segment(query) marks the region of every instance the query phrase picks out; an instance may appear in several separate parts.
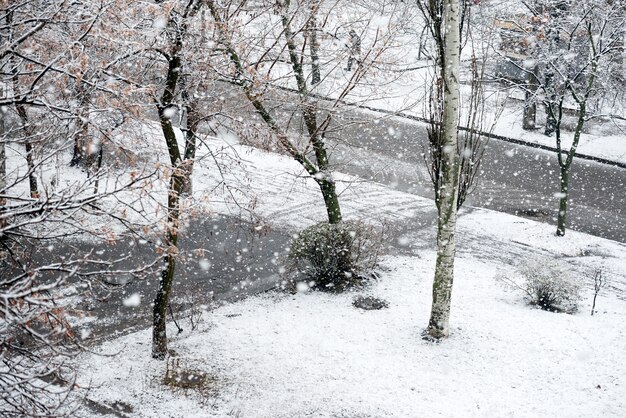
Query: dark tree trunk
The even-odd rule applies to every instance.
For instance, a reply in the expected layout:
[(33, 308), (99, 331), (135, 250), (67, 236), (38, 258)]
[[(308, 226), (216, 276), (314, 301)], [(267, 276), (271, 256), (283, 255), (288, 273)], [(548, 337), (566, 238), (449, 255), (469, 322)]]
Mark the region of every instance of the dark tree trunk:
[(319, 43), (317, 37), (317, 13), (319, 5), (318, 0), (310, 1), (310, 15), (308, 23), (308, 31), (309, 45), (311, 60), (311, 84), (318, 84), (321, 80), (321, 76), (319, 56)]
[(538, 89), (538, 80), (537, 76), (538, 72), (538, 66), (534, 66), (533, 71), (528, 74), (528, 84), (525, 93), (525, 102), (523, 118), (523, 130), (534, 130), (536, 127), (536, 112), (537, 108), (536, 99), (536, 92)]
[(87, 167), (87, 160), (89, 137), (88, 139), (89, 131), (89, 105), (90, 97), (88, 93), (83, 90), (81, 86), (78, 86), (80, 101), (80, 109), (78, 117), (78, 128), (74, 140), (73, 155), (69, 166), (80, 166)]
[[(35, 166), (33, 156), (33, 149), (31, 141), (33, 131), (31, 128), (27, 111), (25, 105), (16, 102), (15, 107), (22, 124), (22, 130), (24, 134), (24, 143), (26, 154), (25, 158), (27, 163), (29, 182), (30, 198), (39, 198), (38, 186), (35, 174)], [(13, 57), (11, 58), (12, 74), (12, 78), (14, 93), (17, 98), (20, 90), (18, 69)]]
[(568, 198), (569, 169), (570, 167), (562, 167), (560, 171), (560, 189), (559, 210), (557, 222), (557, 227), (556, 236), (563, 236), (565, 235)]
[(35, 198), (35, 199), (39, 198), (37, 179), (35, 173), (35, 167), (33, 159), (33, 149), (30, 141), (26, 140), (25, 145), (27, 166), (29, 171), (29, 184), (30, 194), (31, 198)]
[[(99, 172), (102, 166), (103, 154), (103, 144), (100, 144), (97, 155), (97, 158), (94, 165), (92, 167), (92, 174), (95, 176), (98, 176), (98, 172)], [(94, 194), (98, 194), (99, 184), (99, 178), (97, 177), (96, 178), (94, 182)]]
[(182, 171), (178, 170), (171, 175), (168, 197), (168, 210), (167, 229), (164, 248), (165, 254), (163, 258), (164, 265), (161, 275), (158, 289), (155, 297), (153, 309), (153, 334), (152, 357), (161, 360), (167, 356), (168, 351), (167, 344), (166, 321), (167, 308), (169, 304), (169, 299), (176, 266), (176, 259), (178, 251), (177, 246), (180, 211), (180, 195), (184, 174)]
[[(582, 133), (584, 126), (586, 114), (586, 106), (587, 94), (583, 100), (579, 102), (578, 119), (574, 134), (574, 139), (565, 159), (562, 158), (560, 139), (557, 135), (557, 149), (559, 153), (560, 179), (560, 196), (559, 211), (557, 221), (557, 227), (556, 236), (565, 236), (568, 203), (569, 181), (570, 170)], [(590, 84), (593, 85), (593, 79)], [(560, 120), (560, 112), (559, 114), (559, 122)]]
[(319, 186), (324, 199), (326, 209), (329, 223), (334, 224), (341, 222), (342, 216), (338, 196), (336, 192), (335, 182), (333, 180), (323, 179), (316, 180)]
[[(4, 131), (5, 127), (4, 122), (4, 111), (0, 106), (0, 241), (5, 237), (3, 231), (7, 225), (6, 218), (3, 217), (7, 201), (5, 197), (7, 184), (6, 179), (6, 157), (4, 137)], [(2, 91), (2, 87), (0, 87), (0, 94)]]
[[(544, 87), (546, 91), (547, 100), (544, 102), (546, 117), (546, 123), (544, 133), (547, 136), (551, 136), (556, 130), (559, 126), (560, 122), (560, 117), (558, 120), (556, 114), (557, 101), (557, 97), (553, 84), (554, 74), (550, 73), (545, 75)], [(560, 107), (558, 110), (560, 111)]]
[(178, 17), (180, 21), (174, 23), (176, 37), (172, 45), (171, 55), (167, 55), (168, 68), (163, 93), (157, 105), (157, 109), (162, 130), (167, 147), (170, 160), (171, 175), (168, 194), (167, 230), (165, 236), (165, 245), (164, 264), (153, 308), (153, 328), (152, 357), (156, 359), (164, 359), (167, 355), (166, 315), (174, 276), (178, 251), (177, 245), (180, 215), (180, 201), (181, 191), (188, 173), (182, 160), (175, 133), (168, 110), (172, 108), (177, 87), (183, 69), (180, 54), (183, 47), (183, 40), (186, 34), (186, 18), (198, 8), (191, 8), (195, 4), (191, 1), (182, 15)]
[(33, 148), (30, 139), (32, 136), (32, 131), (30, 128), (28, 116), (24, 106), (17, 104), (16, 108), (22, 124), (22, 130), (24, 133), (24, 143), (26, 154), (25, 158), (27, 163), (29, 182), (30, 198), (39, 198), (38, 185), (35, 173), (35, 166), (33, 156)]

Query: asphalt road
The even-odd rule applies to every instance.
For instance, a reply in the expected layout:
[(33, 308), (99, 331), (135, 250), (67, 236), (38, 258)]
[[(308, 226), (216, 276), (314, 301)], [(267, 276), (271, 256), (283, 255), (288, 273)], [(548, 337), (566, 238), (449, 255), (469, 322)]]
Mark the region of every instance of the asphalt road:
[[(231, 301), (275, 287), (280, 282), (279, 269), (281, 258), (285, 256), (292, 235), (283, 231), (265, 228), (260, 231), (256, 225), (231, 217), (218, 216), (191, 220), (179, 236), (180, 252), (170, 299), (173, 313), (185, 329), (190, 326), (189, 321), (182, 319), (181, 315), (187, 315), (190, 308), (202, 306), (209, 310), (215, 302)], [(99, 244), (77, 241), (58, 243), (49, 249), (41, 247), (35, 258), (48, 259), (64, 255), (93, 253), (100, 263), (123, 259), (113, 264), (109, 271), (127, 271), (154, 264), (152, 268), (144, 272), (140, 278), (131, 277), (127, 274), (101, 274), (98, 280), (91, 280), (91, 297), (77, 297), (69, 312), (76, 322), (75, 331), (85, 336), (85, 342), (92, 342), (149, 327), (151, 323), (151, 306), (156, 292), (162, 264), (153, 244), (127, 240), (121, 240), (112, 245)], [(71, 280), (69, 285), (80, 289), (81, 281)], [(81, 269), (88, 271), (90, 266), (86, 263)], [(102, 264), (93, 267), (101, 271)]]
[[(333, 153), (332, 157), (337, 170), (345, 172), (393, 186), (401, 190), (432, 198), (433, 194), (427, 169), (422, 154), (426, 148), (426, 132), (424, 124), (403, 118), (383, 116), (369, 111), (360, 111), (348, 114), (336, 123), (347, 126), (340, 133), (330, 136)], [(487, 208), (554, 224), (556, 229), (556, 216), (558, 212), (558, 198), (554, 195), (559, 192), (558, 164), (556, 153), (490, 138), (487, 144), (475, 190), (467, 200), (466, 205)], [(567, 228), (626, 243), (626, 169), (586, 160), (575, 159), (572, 165)]]
[[(255, 226), (227, 217), (193, 220), (181, 237), (181, 256), (177, 268), (177, 280), (172, 297), (174, 310), (182, 310), (192, 305), (209, 305), (212, 299), (227, 300), (269, 289), (279, 280), (277, 262), (291, 238), (288, 233), (277, 230), (256, 231)], [(433, 197), (429, 176), (422, 154), (425, 149), (426, 134), (424, 125), (408, 119), (386, 116), (369, 111), (356, 110), (335, 121), (337, 129), (329, 138), (332, 151), (331, 160), (337, 170), (389, 185), (400, 190), (426, 197)], [(476, 189), (465, 205), (489, 208), (554, 224), (558, 205), (558, 167), (554, 153), (492, 139), (488, 143)], [(605, 164), (575, 159), (572, 169), (569, 228), (626, 243), (626, 170)], [(148, 326), (152, 299), (158, 274), (155, 270), (143, 280), (134, 280), (110, 294), (102, 291), (96, 295), (102, 303), (81, 302), (77, 308), (84, 316), (80, 326), (97, 338)], [(150, 245), (121, 241), (113, 246), (96, 248), (101, 259), (127, 257), (128, 265), (117, 265), (114, 269), (133, 268), (140, 262), (147, 263), (158, 257)], [(56, 246), (51, 251), (55, 254), (86, 254), (93, 249), (93, 244), (75, 242)], [(132, 294), (140, 295), (141, 305), (128, 307), (122, 302)], [(116, 277), (113, 281), (126, 282), (125, 277)], [(45, 248), (38, 256), (46, 260)]]
[[(327, 136), (331, 149), (331, 161), (335, 170), (379, 182), (424, 197), (434, 197), (426, 164), (422, 155), (427, 148), (426, 124), (404, 117), (391, 115), (387, 112), (361, 108), (352, 108), (337, 114)], [(558, 211), (559, 176), (556, 152), (549, 151), (496, 139), (489, 139), (481, 164), (482, 170), (476, 181), (476, 187), (464, 205), (487, 208), (553, 224), (556, 233), (556, 218)], [(569, 206), (566, 228), (626, 243), (626, 169), (607, 164), (575, 158), (571, 168)], [(291, 131), (304, 130), (303, 125), (293, 104), (299, 100), (292, 93), (282, 92), (285, 96), (273, 98), (275, 116), (284, 123), (288, 121)], [(227, 86), (227, 96), (239, 103), (245, 99), (231, 86)], [(319, 99), (320, 109), (326, 101)]]

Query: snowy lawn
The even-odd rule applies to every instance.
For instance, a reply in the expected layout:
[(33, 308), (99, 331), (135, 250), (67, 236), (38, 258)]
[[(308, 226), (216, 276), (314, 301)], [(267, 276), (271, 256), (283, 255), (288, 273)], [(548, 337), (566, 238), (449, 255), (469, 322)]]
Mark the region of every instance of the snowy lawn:
[[(493, 277), (513, 270), (507, 262), (495, 260), (498, 252), (506, 253), (515, 243), (483, 244), (482, 256), (458, 256), (450, 338), (439, 344), (428, 343), (419, 338), (429, 315), (434, 252), (421, 251), (419, 256), (387, 256), (381, 264), (381, 278), (368, 289), (337, 295), (314, 292), (295, 294), (271, 293), (221, 307), (206, 315), (201, 329), (174, 337), (170, 347), (177, 353), (168, 364), (178, 363), (179, 370), (192, 370), (209, 375), (201, 390), (173, 388), (162, 384), (167, 364), (150, 359), (150, 330), (146, 330), (103, 344), (97, 352), (116, 356), (87, 355), (83, 360), (82, 383), (94, 386), (88, 398), (103, 404), (126, 403), (128, 416), (167, 417), (237, 416), (242, 417), (308, 417), (527, 416), (593, 417), (622, 416), (626, 413), (626, 302), (608, 289), (599, 294), (596, 316), (589, 316), (591, 292), (587, 287), (580, 311), (573, 315), (550, 313), (526, 306), (519, 294), (505, 288)], [(379, 311), (363, 311), (352, 306), (353, 299), (360, 294), (384, 298), (390, 307)], [(591, 237), (578, 245), (607, 244), (614, 257), (625, 252), (623, 246)], [(523, 220), (530, 227), (526, 242), (543, 239), (537, 235), (538, 224)], [(494, 214), (503, 230), (515, 217)], [(468, 215), (466, 224), (480, 228)]]

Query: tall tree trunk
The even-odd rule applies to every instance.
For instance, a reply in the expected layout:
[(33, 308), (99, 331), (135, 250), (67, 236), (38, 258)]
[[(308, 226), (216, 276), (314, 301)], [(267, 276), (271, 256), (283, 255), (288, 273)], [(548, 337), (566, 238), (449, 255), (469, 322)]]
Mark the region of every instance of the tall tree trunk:
[(192, 176), (197, 146), (197, 133), (198, 127), (201, 121), (201, 115), (198, 106), (197, 100), (190, 96), (185, 85), (183, 83), (181, 95), (184, 105), (186, 118), (183, 131), (185, 139), (184, 160), (181, 166), (185, 169), (185, 174), (181, 191), (181, 195), (191, 195), (193, 192)]
[(538, 67), (536, 64), (532, 71), (528, 75), (528, 84), (525, 90), (525, 101), (523, 119), (523, 130), (534, 130), (536, 127), (536, 113), (537, 109), (536, 98), (536, 92), (538, 89)]
[(317, 115), (318, 106), (316, 101), (308, 99), (304, 100), (310, 100), (301, 105), (303, 113), (303, 116), (309, 137), (309, 141), (312, 145), (316, 158), (318, 173), (315, 174), (315, 179), (319, 186), (324, 199), (326, 209), (329, 223), (334, 224), (341, 222), (342, 218), (341, 210), (334, 180), (329, 170), (329, 160), (324, 139), (320, 136)]
[[(578, 105), (578, 118), (573, 140), (572, 144), (567, 152), (567, 156), (564, 161), (562, 154), (560, 132), (557, 130), (557, 155), (560, 168), (560, 192), (561, 192), (557, 222), (557, 227), (556, 236), (565, 236), (569, 188), (569, 177), (573, 160), (581, 137), (585, 122), (586, 114), (586, 105), (593, 91), (593, 87), (597, 76), (598, 62), (601, 56), (598, 49), (598, 45), (595, 40), (591, 22), (587, 22), (586, 25), (590, 49), (592, 53), (590, 65), (591, 67), (587, 79), (585, 88), (582, 95), (577, 93), (572, 83), (567, 83), (567, 88)], [(558, 129), (560, 125), (562, 115), (563, 99), (561, 99), (559, 109)]]
[(457, 151), (459, 116), (459, 102), (460, 98), (459, 85), (460, 51), (460, 19), (459, 0), (444, 0), (444, 16), (443, 27), (445, 31), (443, 48), (444, 54), (442, 58), (444, 71), (443, 132), (444, 137), (442, 152), (442, 188), (438, 205), (437, 242), (437, 255), (433, 285), (433, 296), (430, 319), (424, 337), (428, 339), (439, 339), (447, 337), (449, 333), (449, 321), (452, 289), (454, 274), (455, 244), (459, 172), (459, 159)]
[(560, 139), (558, 136), (557, 144), (558, 160), (560, 168), (560, 185), (559, 210), (557, 220), (557, 227), (556, 236), (565, 236), (569, 191), (569, 178), (571, 167), (581, 136), (585, 121), (586, 113), (586, 103), (587, 97), (585, 96), (584, 100), (579, 102), (579, 108), (577, 124), (575, 129), (573, 141), (565, 159), (565, 161), (562, 157)]
[(174, 130), (170, 119), (166, 111), (171, 103), (176, 84), (180, 64), (179, 60), (175, 60), (178, 64), (169, 63), (167, 85), (158, 109), (162, 129), (168, 148), (172, 171), (168, 190), (167, 221), (167, 228), (164, 245), (164, 264), (153, 306), (153, 334), (152, 357), (156, 359), (165, 359), (167, 352), (166, 313), (176, 265), (178, 232), (179, 224), (179, 204), (181, 188), (184, 182), (182, 178), (184, 174), (180, 168), (181, 162), (180, 154)]
[(30, 139), (32, 136), (32, 131), (26, 109), (22, 104), (16, 104), (16, 109), (22, 124), (22, 130), (24, 134), (24, 143), (26, 154), (26, 160), (28, 172), (30, 196), (35, 199), (39, 197), (37, 178), (35, 174), (35, 167), (33, 157), (33, 148)]
[(310, 16), (307, 26), (311, 63), (311, 84), (318, 84), (321, 80), (321, 76), (319, 56), (319, 43), (317, 37), (317, 14), (319, 6), (319, 0), (311, 0), (309, 4)]
[[(6, 203), (6, 198), (4, 197), (7, 193), (6, 186), (7, 188), (6, 175), (6, 154), (4, 133), (5, 127), (4, 123), (5, 115), (4, 110), (0, 106), (0, 241), (5, 237), (3, 231), (7, 225), (7, 221), (4, 215)], [(0, 93), (2, 92), (2, 88), (0, 85)]]
[(89, 108), (90, 94), (84, 90), (83, 86), (79, 85), (77, 87), (80, 103), (80, 109), (78, 115), (78, 127), (74, 139), (73, 155), (69, 166), (86, 166), (87, 164), (89, 126)]
[(100, 142), (97, 153), (97, 157), (93, 157), (95, 162), (89, 164), (91, 175), (95, 176), (93, 194), (97, 194), (99, 189), (99, 176), (98, 174), (102, 166), (103, 156), (103, 144)]
[(557, 227), (556, 236), (563, 236), (565, 235), (568, 198), (569, 169), (569, 168), (562, 167), (560, 171), (560, 190), (559, 209), (557, 221)]
[(167, 228), (164, 245), (165, 253), (163, 260), (164, 264), (153, 306), (153, 332), (152, 357), (161, 360), (167, 356), (168, 352), (167, 344), (166, 321), (167, 309), (174, 276), (178, 251), (177, 245), (180, 214), (180, 197), (181, 189), (184, 183), (185, 172), (177, 168), (171, 175), (168, 194), (168, 205)]
[(560, 122), (557, 118), (555, 111), (558, 102), (554, 84), (554, 74), (548, 72), (545, 76), (544, 87), (546, 96), (546, 100), (544, 101), (544, 105), (546, 116), (546, 122), (544, 131), (544, 135), (551, 136), (556, 130)]
[(164, 359), (167, 355), (166, 314), (175, 271), (178, 250), (177, 246), (180, 218), (180, 197), (188, 172), (182, 159), (169, 111), (173, 108), (175, 94), (183, 69), (183, 63), (180, 55), (187, 28), (185, 19), (197, 11), (200, 3), (189, 2), (184, 12), (178, 17), (179, 21), (171, 22), (176, 31), (176, 36), (172, 44), (170, 54), (166, 55), (168, 64), (164, 90), (159, 101), (156, 105), (163, 134), (167, 147), (170, 160), (171, 175), (168, 192), (167, 230), (165, 235), (165, 247), (164, 264), (153, 306), (153, 328), (152, 357), (156, 359)]
[[(28, 172), (30, 196), (35, 199), (39, 197), (38, 187), (35, 172), (35, 167), (33, 157), (33, 149), (31, 141), (33, 131), (30, 124), (26, 108), (23, 104), (16, 101), (15, 107), (22, 124), (22, 130), (24, 134), (24, 143), (26, 154), (26, 159)], [(10, 62), (12, 75), (13, 93), (16, 98), (20, 96), (19, 75), (18, 67), (15, 56), (11, 55)], [(13, 20), (13, 13), (11, 12), (6, 15), (6, 20), (9, 25), (11, 25)]]

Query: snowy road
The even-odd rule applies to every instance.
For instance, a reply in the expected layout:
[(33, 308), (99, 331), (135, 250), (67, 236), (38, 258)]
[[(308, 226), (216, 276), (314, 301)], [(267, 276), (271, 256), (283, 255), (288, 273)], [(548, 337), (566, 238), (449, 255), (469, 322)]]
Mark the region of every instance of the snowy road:
[[(214, 293), (217, 299), (230, 299), (241, 294), (257, 292), (271, 287), (277, 280), (276, 254), (282, 255), (290, 237), (289, 232), (270, 230), (260, 236), (251, 232), (255, 227), (248, 224), (233, 225), (233, 219), (218, 217), (199, 221), (187, 228), (188, 234), (181, 239), (184, 257), (176, 268), (182, 281), (175, 286), (177, 294), (172, 295), (176, 306), (183, 308), (191, 302), (205, 304), (211, 300), (210, 292)], [(417, 139), (425, 139), (424, 125), (409, 120), (394, 118), (377, 119), (369, 112), (361, 112), (348, 119), (349, 124), (339, 137), (330, 138), (333, 146), (332, 159), (337, 171), (376, 181), (397, 191), (432, 198), (430, 180), (422, 156), (423, 146)], [(553, 194), (557, 191), (556, 156), (546, 151), (492, 140), (487, 147), (477, 190), (470, 196), (467, 206), (483, 207), (552, 223), (559, 203)], [(573, 166), (570, 214), (570, 224), (573, 229), (626, 243), (626, 194), (622, 191), (626, 180), (626, 170), (593, 162), (575, 161)], [(383, 187), (370, 187), (348, 179), (342, 199), (346, 215), (357, 214), (361, 218), (391, 222), (402, 233), (415, 234), (421, 238), (413, 243), (426, 243), (425, 234), (432, 238), (435, 213), (433, 204), (399, 193), (388, 196)], [(247, 171), (256, 173), (254, 178), (267, 196), (261, 199), (273, 204), (261, 213), (272, 223), (293, 231), (323, 218), (323, 208), (314, 203), (319, 197), (317, 191), (293, 186), (293, 176), (267, 171), (253, 164)], [(142, 328), (149, 325), (148, 303), (153, 299), (155, 272), (152, 283), (146, 280), (126, 285), (109, 303), (76, 307), (85, 314), (80, 322), (92, 330), (94, 337), (114, 334), (122, 330)], [(131, 259), (135, 260), (139, 255), (147, 260), (156, 256), (152, 248), (133, 248), (121, 243), (105, 250), (115, 258), (133, 251)], [(121, 300), (135, 293), (143, 300), (139, 308), (124, 306)], [(371, 203), (385, 194), (386, 209)], [(85, 253), (92, 249), (85, 246), (77, 252), (75, 247), (69, 253)], [(197, 177), (207, 179), (209, 174), (198, 171)], [(208, 254), (207, 264), (202, 262), (204, 254)], [(214, 237), (218, 230), (223, 232), (221, 237)], [(204, 266), (210, 266), (210, 272), (205, 271)], [(55, 252), (66, 250), (56, 247)]]
[[(393, 186), (399, 190), (429, 197), (433, 196), (427, 170), (422, 155), (426, 139), (425, 125), (407, 119), (387, 117), (377, 121), (371, 112), (350, 115), (347, 119), (352, 122), (368, 117), (375, 122), (361, 122), (349, 126), (338, 136), (331, 138), (336, 146), (333, 155), (337, 170)], [(556, 229), (556, 217), (558, 209), (558, 165), (555, 153), (492, 139), (487, 145), (476, 190), (471, 194), (466, 204), (500, 211), (554, 224)], [(575, 159), (572, 166), (568, 220), (568, 227), (578, 231), (626, 243), (626, 170), (605, 164)]]
[[(407, 118), (391, 116), (387, 111), (379, 112), (361, 109), (355, 109), (337, 115), (327, 135), (332, 147), (331, 160), (335, 170), (394, 187), (398, 190), (432, 198), (433, 194), (426, 165), (422, 156), (427, 142), (425, 124)], [(466, 205), (487, 208), (552, 224), (556, 230), (556, 218), (559, 202), (555, 194), (559, 192), (558, 164), (555, 153), (533, 147), (491, 139), (486, 148), (476, 190), (469, 197)], [(626, 243), (626, 169), (610, 165), (574, 158), (570, 179), (570, 195), (567, 228)], [(276, 101), (282, 110), (275, 115), (285, 123), (288, 119), (293, 130), (302, 129), (302, 124), (294, 114), (293, 105), (284, 98)], [(244, 111), (238, 104), (245, 100), (232, 86), (227, 86), (224, 95), (232, 99), (231, 103), (240, 114)], [(586, 142), (583, 134), (581, 144)]]

